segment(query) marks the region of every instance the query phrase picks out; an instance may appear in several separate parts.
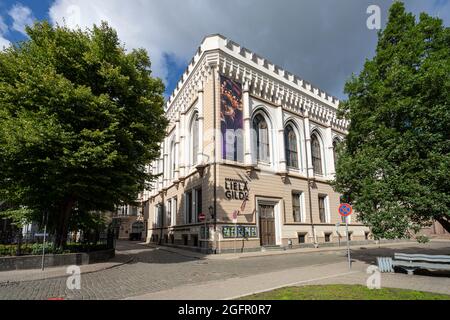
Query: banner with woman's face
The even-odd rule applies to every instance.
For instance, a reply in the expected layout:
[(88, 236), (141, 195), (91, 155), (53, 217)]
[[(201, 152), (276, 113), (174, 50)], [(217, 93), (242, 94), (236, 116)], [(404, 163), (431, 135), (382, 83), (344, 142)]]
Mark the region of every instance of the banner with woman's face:
[(222, 155), (223, 159), (235, 161), (239, 162), (243, 162), (243, 115), (242, 92), (242, 86), (241, 84), (221, 75), (220, 79), (221, 87), (221, 106), (220, 116), (221, 122), (222, 144)]

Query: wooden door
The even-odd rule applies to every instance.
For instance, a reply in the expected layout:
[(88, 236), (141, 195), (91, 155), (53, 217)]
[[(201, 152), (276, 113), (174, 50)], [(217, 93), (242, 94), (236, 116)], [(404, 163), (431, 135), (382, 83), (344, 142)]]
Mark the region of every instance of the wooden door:
[(276, 245), (275, 234), (275, 222), (274, 205), (265, 205), (261, 204), (259, 207), (260, 232), (261, 244), (263, 246), (269, 246)]

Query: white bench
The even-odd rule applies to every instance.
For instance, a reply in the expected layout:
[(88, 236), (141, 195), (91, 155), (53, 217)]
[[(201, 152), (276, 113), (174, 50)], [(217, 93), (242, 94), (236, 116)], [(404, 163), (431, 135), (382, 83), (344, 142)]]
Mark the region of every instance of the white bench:
[(416, 254), (394, 253), (394, 259), (385, 257), (381, 257), (377, 258), (377, 261), (380, 272), (394, 272), (394, 267), (398, 267), (406, 270), (409, 275), (413, 274), (415, 270), (419, 269), (434, 270), (450, 270), (450, 256), (442, 255), (432, 255)]

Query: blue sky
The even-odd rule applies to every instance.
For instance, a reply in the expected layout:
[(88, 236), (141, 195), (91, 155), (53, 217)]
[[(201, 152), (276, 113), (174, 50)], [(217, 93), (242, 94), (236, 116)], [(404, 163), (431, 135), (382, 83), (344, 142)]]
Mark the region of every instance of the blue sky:
[[(15, 4), (21, 4), (31, 9), (35, 18), (41, 20), (49, 18), (48, 13), (50, 5), (53, 3), (53, 0), (27, 0), (22, 1), (4, 0), (0, 0), (0, 16), (2, 16), (6, 24), (10, 26), (13, 22), (13, 20), (8, 13)], [(9, 41), (15, 41), (24, 39), (24, 36), (18, 32), (10, 29), (6, 37)]]
[[(9, 26), (13, 25), (13, 18), (9, 15), (9, 11), (16, 5), (22, 5), (31, 9), (33, 17), (38, 20), (51, 20), (49, 14), (49, 9), (54, 2), (54, 0), (24, 0), (20, 1), (10, 0), (0, 0), (0, 17), (3, 17), (4, 22)], [(164, 53), (163, 58), (166, 65), (169, 71), (166, 78), (166, 96), (169, 96), (175, 87), (179, 79), (186, 67), (188, 60), (184, 59), (175, 58), (173, 54), (168, 53)], [(20, 32), (16, 31), (10, 27), (8, 31), (4, 36), (6, 39), (12, 42), (26, 40), (26, 36)]]
[[(0, 45), (6, 41), (15, 42), (26, 38), (18, 29), (24, 22), (36, 19), (60, 23), (73, 17), (73, 6), (80, 12), (77, 24), (85, 28), (106, 19), (117, 30), (121, 39), (128, 48), (142, 47), (148, 50), (152, 63), (154, 74), (164, 80), (167, 88), (166, 95), (170, 94), (204, 36), (209, 34), (220, 33), (339, 98), (345, 98), (342, 87), (352, 73), (359, 73), (365, 60), (373, 55), (377, 40), (376, 31), (367, 29), (366, 22), (368, 17), (366, 10), (369, 5), (376, 4), (381, 8), (383, 24), (386, 20), (387, 11), (393, 0), (277, 0), (230, 0), (226, 1), (212, 0), (127, 0), (0, 0)], [(417, 15), (423, 11), (443, 19), (446, 25), (450, 25), (450, 0), (406, 0), (405, 4), (407, 9)], [(22, 9), (11, 15), (11, 10), (18, 7)]]

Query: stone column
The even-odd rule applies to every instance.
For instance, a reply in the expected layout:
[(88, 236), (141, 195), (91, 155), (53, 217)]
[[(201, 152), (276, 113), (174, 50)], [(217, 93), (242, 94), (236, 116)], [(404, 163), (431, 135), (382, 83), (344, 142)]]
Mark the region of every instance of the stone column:
[(255, 165), (256, 161), (255, 162), (256, 157), (253, 155), (252, 136), (250, 103), (249, 84), (248, 80), (244, 82), (243, 93), (243, 110), (244, 132), (244, 162), (247, 167), (251, 167), (251, 166)]
[(180, 145), (179, 160), (179, 178), (184, 178), (186, 175), (186, 152), (187, 154), (188, 150), (186, 147), (186, 116), (183, 111), (180, 115)]
[(169, 156), (168, 151), (169, 147), (168, 144), (168, 140), (166, 137), (163, 142), (163, 187), (169, 186), (168, 185), (170, 179), (169, 174), (170, 173), (169, 166)]
[(175, 181), (178, 181), (180, 176), (180, 149), (180, 115), (178, 114), (176, 119), (175, 130), (175, 155), (171, 155), (174, 157), (175, 163), (175, 168), (174, 177)]
[(326, 171), (325, 174), (329, 179), (333, 179), (335, 174), (335, 169), (334, 160), (333, 149), (332, 128), (330, 119), (328, 119), (326, 124), (325, 137), (325, 142), (324, 140), (325, 148)]
[(204, 161), (203, 157), (204, 135), (204, 92), (203, 85), (200, 81), (198, 92), (198, 124), (199, 128), (198, 137), (198, 145), (197, 164), (202, 165)]
[(159, 182), (158, 191), (162, 190), (164, 187), (164, 178), (163, 174), (162, 174), (164, 170), (163, 165), (164, 160), (163, 162), (163, 142), (161, 145), (161, 153), (160, 157), (158, 161), (158, 174), (161, 174), (160, 176), (159, 177)]
[(309, 112), (305, 110), (304, 125), (305, 134), (305, 138), (306, 146), (305, 144), (307, 155), (307, 168), (309, 176), (312, 178), (314, 175), (312, 160), (311, 138), (310, 125), (309, 116)]
[(278, 134), (278, 144), (274, 144), (274, 148), (273, 149), (274, 153), (278, 154), (278, 169), (277, 171), (281, 174), (287, 174), (287, 166), (285, 150), (284, 131), (284, 118), (281, 98), (278, 98), (277, 105), (278, 103), (277, 112), (276, 123)]

